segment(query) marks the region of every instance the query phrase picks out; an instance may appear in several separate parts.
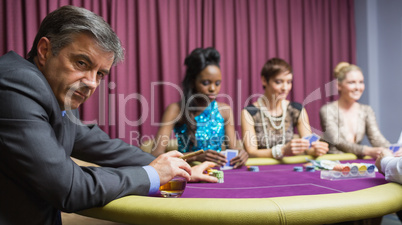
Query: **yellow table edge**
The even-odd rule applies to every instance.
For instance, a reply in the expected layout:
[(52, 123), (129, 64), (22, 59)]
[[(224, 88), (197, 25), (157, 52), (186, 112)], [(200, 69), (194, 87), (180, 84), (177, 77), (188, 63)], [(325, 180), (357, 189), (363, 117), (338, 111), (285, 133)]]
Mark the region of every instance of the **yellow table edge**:
[[(81, 215), (128, 224), (154, 225), (165, 224), (185, 225), (190, 224), (194, 225), (203, 224), (211, 225), (216, 224), (226, 224), (230, 225), (243, 224), (315, 224), (333, 223), (379, 217), (402, 209), (402, 186), (395, 183), (386, 184), (352, 192), (331, 194), (267, 198), (228, 199), (204, 198), (163, 198), (139, 196), (127, 196), (113, 201), (103, 207), (89, 209), (78, 212)], [(333, 158), (336, 156), (328, 156)]]

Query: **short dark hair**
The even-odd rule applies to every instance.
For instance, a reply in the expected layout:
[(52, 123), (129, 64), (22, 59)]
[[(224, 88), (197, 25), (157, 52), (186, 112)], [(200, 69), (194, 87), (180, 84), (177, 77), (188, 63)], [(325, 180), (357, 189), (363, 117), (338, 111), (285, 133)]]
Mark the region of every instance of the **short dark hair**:
[(262, 69), (261, 74), (266, 80), (267, 82), (272, 78), (278, 75), (286, 72), (291, 73), (292, 73), (292, 67), (284, 60), (280, 58), (271, 58), (265, 63)]
[(42, 22), (35, 38), (31, 49), (27, 56), (30, 58), (37, 56), (37, 47), (39, 40), (43, 37), (49, 38), (52, 48), (53, 55), (56, 55), (66, 46), (72, 43), (74, 35), (80, 33), (87, 33), (93, 36), (100, 48), (107, 52), (114, 52), (114, 59), (113, 64), (124, 60), (124, 52), (120, 40), (107, 22), (100, 16), (86, 9), (69, 5), (61, 7), (47, 15)]

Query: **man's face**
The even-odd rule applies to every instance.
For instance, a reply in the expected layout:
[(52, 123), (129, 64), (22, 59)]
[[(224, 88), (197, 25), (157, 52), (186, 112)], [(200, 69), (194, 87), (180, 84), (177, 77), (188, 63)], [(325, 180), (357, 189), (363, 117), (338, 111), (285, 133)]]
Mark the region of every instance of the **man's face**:
[[(62, 110), (71, 109), (76, 109), (83, 103), (93, 94), (103, 77), (108, 74), (113, 63), (114, 56), (114, 52), (105, 52), (97, 45), (92, 36), (85, 34), (78, 34), (74, 36), (74, 41), (70, 44), (62, 49), (55, 57), (52, 53), (51, 47), (48, 47), (46, 51), (38, 47), (38, 51), (42, 51), (43, 55), (40, 68), (50, 85)], [(39, 42), (38, 46), (44, 43), (43, 42)]]

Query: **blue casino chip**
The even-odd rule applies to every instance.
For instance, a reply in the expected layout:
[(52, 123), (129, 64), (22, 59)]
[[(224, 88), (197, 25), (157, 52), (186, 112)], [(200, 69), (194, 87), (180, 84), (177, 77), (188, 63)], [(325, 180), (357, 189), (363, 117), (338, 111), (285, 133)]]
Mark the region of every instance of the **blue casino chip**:
[(306, 171), (311, 172), (315, 172), (315, 167), (313, 166), (306, 166)]
[(254, 172), (259, 172), (259, 167), (257, 166), (250, 166), (249, 165), (248, 170)]
[(295, 166), (293, 169), (293, 171), (300, 172), (304, 171), (303, 170), (303, 167), (301, 166)]

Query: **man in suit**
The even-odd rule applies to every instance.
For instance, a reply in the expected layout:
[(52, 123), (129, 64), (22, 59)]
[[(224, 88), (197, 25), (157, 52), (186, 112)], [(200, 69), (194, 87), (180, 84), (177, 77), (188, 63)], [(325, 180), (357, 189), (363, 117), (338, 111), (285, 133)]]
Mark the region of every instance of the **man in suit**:
[[(201, 177), (203, 169), (197, 168), (191, 177), (192, 168), (183, 160), (179, 158), (182, 154), (176, 151), (164, 154), (157, 158), (117, 139), (111, 139), (98, 126), (81, 124), (78, 118), (78, 107), (93, 94), (100, 82), (109, 72), (111, 67), (123, 59), (123, 51), (119, 39), (107, 23), (99, 16), (85, 9), (71, 6), (64, 6), (49, 14), (42, 22), (27, 61), (12, 51), (0, 58), (0, 224), (61, 224), (60, 211), (72, 212), (83, 209), (103, 205), (117, 198), (127, 195), (146, 195), (155, 193), (161, 185), (166, 183), (175, 176), (180, 176), (194, 180), (204, 179), (210, 181), (208, 177)], [(95, 163), (102, 167), (80, 167), (71, 160), (70, 156)]]

